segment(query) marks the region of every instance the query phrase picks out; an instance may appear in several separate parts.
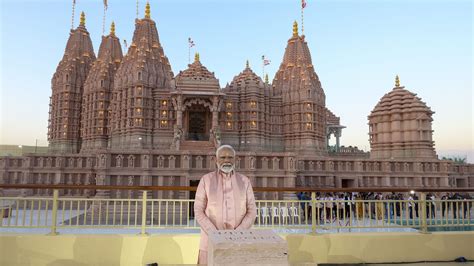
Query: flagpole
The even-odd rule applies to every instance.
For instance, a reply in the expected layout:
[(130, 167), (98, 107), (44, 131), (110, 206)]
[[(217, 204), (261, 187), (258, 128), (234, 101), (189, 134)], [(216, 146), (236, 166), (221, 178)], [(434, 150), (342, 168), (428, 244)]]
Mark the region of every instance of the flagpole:
[(106, 12), (106, 8), (107, 10), (105, 3), (104, 4), (103, 16), (102, 27), (102, 35), (105, 36), (105, 28)]
[(71, 26), (71, 30), (74, 29), (74, 23), (75, 7), (75, 0), (73, 0), (72, 11)]
[(139, 17), (139, 0), (137, 0), (136, 3), (136, 19), (140, 18)]
[[(190, 43), (189, 43), (188, 44), (188, 64), (190, 64), (190, 55), (191, 47)], [(188, 43), (189, 41), (188, 39)]]
[(306, 0), (302, 0), (301, 11), (301, 26), (302, 36), (304, 36), (304, 11), (305, 3), (304, 1)]

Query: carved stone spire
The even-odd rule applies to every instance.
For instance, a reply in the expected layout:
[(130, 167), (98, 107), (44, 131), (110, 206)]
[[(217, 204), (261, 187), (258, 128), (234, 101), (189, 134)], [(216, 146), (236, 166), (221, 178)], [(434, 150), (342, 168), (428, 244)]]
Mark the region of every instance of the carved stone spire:
[(136, 20), (132, 42), (115, 76), (110, 120), (111, 148), (123, 149), (128, 148), (152, 148), (152, 136), (155, 131), (166, 130), (172, 132), (167, 121), (155, 115), (155, 109), (166, 94), (170, 92), (173, 75), (169, 61), (164, 52), (160, 43), (156, 23), (149, 16), (149, 3), (147, 3), (145, 19)]
[(109, 125), (109, 111), (110, 99), (113, 97), (111, 93), (114, 85), (114, 80), (115, 74), (121, 63), (123, 56), (119, 38), (115, 37), (115, 25), (113, 22), (111, 26), (111, 31), (109, 35), (102, 37), (102, 41), (100, 46), (97, 60), (92, 65), (91, 69), (84, 86), (83, 105), (81, 124), (81, 132), (82, 144), (81, 151), (89, 151), (103, 148), (107, 148)]
[(307, 44), (303, 36), (298, 36), (297, 22), (293, 23), (293, 35), (288, 41), (283, 59), (273, 81), (273, 96), (281, 96), (284, 104), (283, 116), (283, 134), (285, 137), (285, 145), (287, 150), (291, 150), (326, 151), (326, 128), (325, 95), (318, 77), (313, 66), (310, 52)]
[(85, 16), (82, 12), (80, 26), (70, 32), (64, 55), (57, 68), (52, 79), (52, 94), (50, 102), (50, 107), (48, 133), (48, 139), (50, 143), (50, 148), (52, 152), (77, 153), (80, 148), (80, 120), (82, 108), (82, 100), (84, 84), (92, 64), (96, 59), (89, 33), (85, 27)]

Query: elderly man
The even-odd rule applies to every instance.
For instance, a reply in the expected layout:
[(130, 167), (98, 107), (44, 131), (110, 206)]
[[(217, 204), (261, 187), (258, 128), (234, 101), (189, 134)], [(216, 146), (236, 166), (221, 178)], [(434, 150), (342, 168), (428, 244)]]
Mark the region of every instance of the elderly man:
[(201, 179), (197, 189), (194, 208), (196, 218), (201, 227), (201, 236), (199, 252), (198, 264), (207, 264), (208, 233), (217, 230), (240, 230), (249, 229), (255, 221), (256, 215), (256, 205), (253, 190), (249, 178), (243, 175), (236, 173), (234, 169), (235, 163), (235, 150), (229, 145), (221, 145), (216, 152), (217, 171), (206, 174)]

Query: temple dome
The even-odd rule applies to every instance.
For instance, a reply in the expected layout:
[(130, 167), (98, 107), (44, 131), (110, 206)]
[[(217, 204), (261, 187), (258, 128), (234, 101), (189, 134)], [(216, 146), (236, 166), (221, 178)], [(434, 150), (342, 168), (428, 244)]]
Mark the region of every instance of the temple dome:
[(199, 58), (199, 54), (197, 54), (195, 60), (192, 64), (189, 64), (187, 69), (183, 71), (179, 72), (175, 79), (181, 79), (202, 80), (216, 80), (214, 73), (209, 71), (200, 61)]
[(432, 124), (432, 116), (434, 113), (416, 94), (409, 91), (400, 85), (399, 79), (397, 75), (394, 89), (382, 97), (368, 117), (369, 123), (369, 131), (371, 151), (370, 158), (375, 159), (416, 158), (436, 158), (434, 147)]
[(407, 90), (403, 87), (395, 87), (393, 90), (383, 96), (372, 111), (371, 116), (375, 115), (390, 114), (396, 113), (419, 112), (424, 112), (432, 114), (434, 113), (416, 94), (411, 92)]
[(252, 70), (247, 61), (247, 64), (244, 70), (234, 77), (230, 84), (230, 87), (237, 87), (241, 85), (242, 84), (252, 84), (256, 86), (256, 87), (263, 88), (264, 86), (263, 80)]

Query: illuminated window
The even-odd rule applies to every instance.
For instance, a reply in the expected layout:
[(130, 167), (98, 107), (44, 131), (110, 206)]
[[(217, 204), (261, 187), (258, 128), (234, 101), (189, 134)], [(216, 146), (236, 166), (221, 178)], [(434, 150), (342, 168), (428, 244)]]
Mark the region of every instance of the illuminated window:
[(164, 120), (162, 120), (160, 121), (160, 125), (162, 128), (166, 128), (168, 124), (168, 121)]
[(251, 108), (256, 108), (256, 104), (257, 105), (255, 101), (251, 101), (250, 104)]
[(255, 122), (257, 121), (251, 121), (251, 128), (256, 128), (257, 123)]
[(141, 104), (141, 98), (137, 98), (137, 100), (136, 98), (137, 104)]
[(163, 100), (162, 103), (163, 106), (167, 106), (167, 101), (165, 100)]
[(138, 114), (142, 113), (141, 112), (141, 108), (136, 108), (137, 115)]
[(62, 126), (65, 128), (67, 128), (67, 125)]
[(232, 129), (232, 123), (231, 122), (227, 122), (226, 126), (228, 129)]
[(312, 129), (312, 123), (306, 123), (306, 129), (308, 130)]
[(100, 101), (99, 103), (100, 107), (103, 107), (103, 101)]
[(306, 117), (308, 121), (312, 121), (312, 114), (310, 113), (308, 113), (307, 112)]
[(252, 115), (254, 118), (257, 114), (257, 112), (253, 111), (252, 114)]
[(226, 108), (231, 109), (232, 108), (232, 104), (233, 103), (229, 102), (227, 103), (226, 104)]
[(311, 105), (312, 104), (308, 103), (307, 102), (306, 107), (308, 110), (311, 110)]
[(227, 112), (226, 114), (228, 119), (231, 119), (232, 117), (232, 113), (231, 112)]
[(167, 112), (168, 111), (164, 110), (162, 112), (162, 117), (166, 117), (167, 116)]
[(103, 116), (104, 112), (102, 111), (98, 111), (98, 115), (101, 116)]

